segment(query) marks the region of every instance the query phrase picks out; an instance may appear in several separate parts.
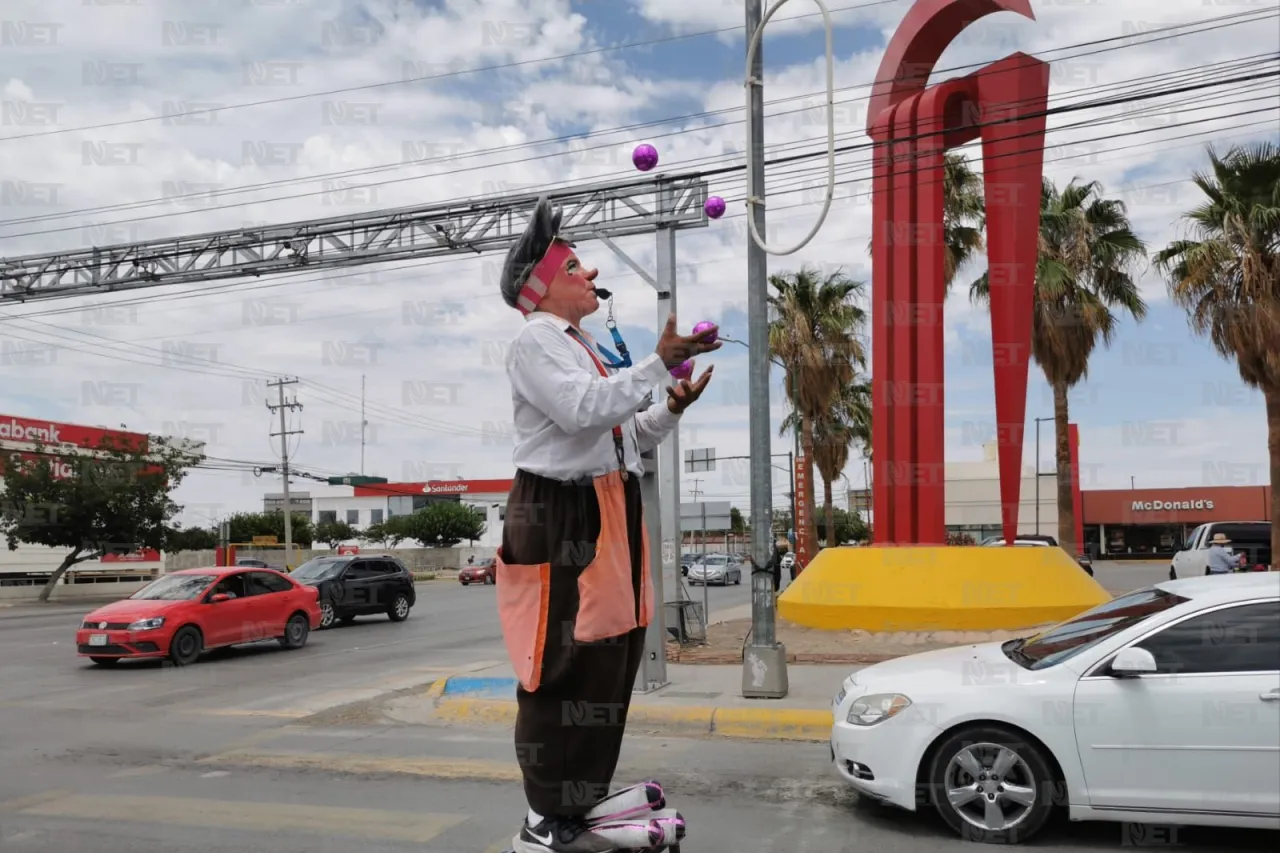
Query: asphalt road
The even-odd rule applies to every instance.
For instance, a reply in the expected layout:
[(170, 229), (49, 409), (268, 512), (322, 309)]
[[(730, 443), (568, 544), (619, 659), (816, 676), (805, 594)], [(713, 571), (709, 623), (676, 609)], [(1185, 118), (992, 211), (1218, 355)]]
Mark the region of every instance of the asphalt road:
[[(420, 604), (403, 624), (375, 617), (313, 636), (306, 648), (288, 653), (270, 644), (227, 652), (182, 669), (154, 664), (99, 671), (74, 655), (73, 632), (84, 610), (12, 608), (0, 612), (0, 851), (7, 853), (242, 853), (351, 853), (496, 853), (517, 829), (524, 809), (509, 731), (390, 724), (377, 709), (442, 674), (504, 658), (494, 615), (493, 589), (437, 582), (419, 585)], [(717, 853), (784, 850), (907, 853), (969, 850), (932, 820), (861, 804), (829, 771), (823, 745), (628, 737), (618, 781), (661, 778), (691, 826), (686, 851)], [(1101, 824), (1057, 828), (1035, 847), (1069, 853), (1114, 849), (1134, 843), (1117, 825)], [(1272, 849), (1275, 834), (1183, 831), (1146, 837), (1177, 842), (1188, 853)], [(747, 599), (741, 588), (712, 589), (726, 607)]]

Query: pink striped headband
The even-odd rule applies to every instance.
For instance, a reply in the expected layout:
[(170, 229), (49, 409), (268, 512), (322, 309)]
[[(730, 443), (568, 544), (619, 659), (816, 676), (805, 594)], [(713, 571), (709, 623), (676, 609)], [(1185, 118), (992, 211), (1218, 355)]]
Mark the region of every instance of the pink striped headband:
[(534, 267), (517, 299), (517, 308), (526, 316), (534, 311), (547, 293), (550, 285), (562, 267), (566, 259), (573, 254), (573, 246), (556, 238), (552, 243), (544, 256)]

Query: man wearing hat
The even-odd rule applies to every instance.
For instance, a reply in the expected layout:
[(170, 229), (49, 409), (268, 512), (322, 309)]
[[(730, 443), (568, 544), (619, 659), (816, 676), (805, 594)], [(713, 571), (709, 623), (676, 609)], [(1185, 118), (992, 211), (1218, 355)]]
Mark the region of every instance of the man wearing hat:
[[(612, 841), (587, 829), (609, 792), (654, 602), (639, 480), (643, 470), (640, 454), (657, 447), (706, 388), (713, 370), (674, 385), (669, 371), (694, 355), (719, 349), (720, 343), (707, 343), (715, 329), (688, 338), (677, 335), (673, 315), (652, 354), (632, 365), (623, 345), (621, 359), (598, 344), (580, 325), (609, 293), (593, 285), (598, 272), (581, 263), (571, 243), (558, 237), (561, 213), (541, 198), (525, 232), (507, 256), (500, 283), (504, 301), (527, 317), (512, 345), (506, 365), (513, 397), (516, 473), (508, 499), (502, 544), (496, 562), (498, 607), (505, 643), (519, 682), (515, 741), (530, 813), (513, 843), (516, 853), (601, 853), (614, 849)], [(666, 399), (641, 412), (639, 408), (656, 386), (666, 386)]]
[(1227, 547), (1231, 544), (1229, 539), (1222, 532), (1217, 532), (1212, 537), (1208, 551), (1208, 559), (1205, 575), (1218, 574), (1224, 574), (1232, 572), (1238, 561), (1232, 557)]

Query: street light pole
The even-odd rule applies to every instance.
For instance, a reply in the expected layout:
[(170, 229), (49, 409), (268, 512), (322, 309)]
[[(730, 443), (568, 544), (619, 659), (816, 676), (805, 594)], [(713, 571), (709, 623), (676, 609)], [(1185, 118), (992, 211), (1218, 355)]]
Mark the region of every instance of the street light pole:
[[(751, 473), (752, 558), (755, 569), (752, 574), (752, 631), (750, 645), (743, 649), (742, 696), (749, 698), (785, 698), (789, 691), (786, 650), (776, 639), (776, 598), (771, 579), (764, 570), (773, 554), (771, 444), (768, 273), (766, 251), (760, 246), (760, 237), (753, 238), (748, 228), (746, 252), (748, 307), (749, 374)], [(767, 234), (763, 198), (765, 185), (763, 74), (763, 49), (752, 50), (763, 19), (763, 0), (745, 0), (746, 53), (749, 60), (747, 108), (749, 112), (747, 151), (748, 184), (761, 198), (747, 208), (757, 235)]]
[(1036, 508), (1035, 507), (1036, 529), (1036, 535), (1040, 535), (1041, 529), (1040, 519), (1041, 513), (1040, 482), (1041, 475), (1040, 466), (1041, 459), (1040, 438), (1040, 423), (1044, 421), (1055, 420), (1051, 417), (1037, 417), (1035, 421), (1036, 443), (1035, 486)]

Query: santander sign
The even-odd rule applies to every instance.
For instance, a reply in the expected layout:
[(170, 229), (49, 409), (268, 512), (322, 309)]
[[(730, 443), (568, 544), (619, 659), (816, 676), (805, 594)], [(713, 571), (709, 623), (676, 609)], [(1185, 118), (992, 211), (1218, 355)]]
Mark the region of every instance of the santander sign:
[(459, 494), (469, 492), (469, 484), (465, 482), (458, 483), (429, 483), (424, 486), (423, 493), (428, 494)]

